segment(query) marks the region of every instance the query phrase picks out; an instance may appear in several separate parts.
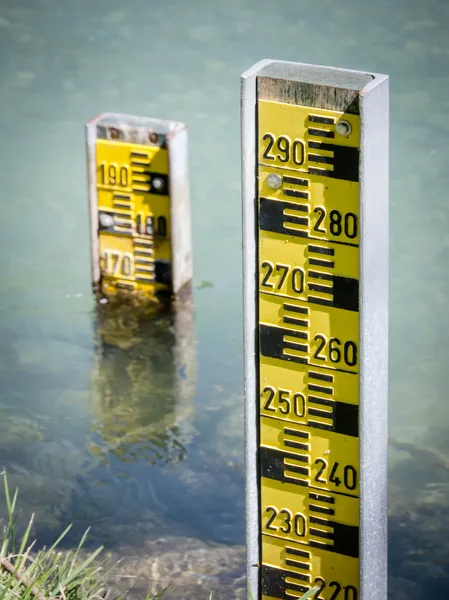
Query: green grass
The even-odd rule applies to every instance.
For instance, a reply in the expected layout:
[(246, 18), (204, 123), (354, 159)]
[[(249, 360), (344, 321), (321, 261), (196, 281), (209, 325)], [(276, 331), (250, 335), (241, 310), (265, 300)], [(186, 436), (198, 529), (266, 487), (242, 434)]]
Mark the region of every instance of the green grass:
[[(3, 472), (6, 505), (8, 517), (2, 532), (0, 558), (0, 600), (112, 600), (120, 600), (126, 598), (126, 593), (114, 596), (106, 584), (106, 577), (110, 571), (106, 571), (105, 565), (97, 559), (103, 550), (103, 545), (81, 559), (81, 551), (88, 537), (89, 529), (83, 535), (75, 551), (58, 551), (58, 546), (70, 530), (72, 525), (67, 527), (50, 548), (45, 548), (39, 551), (32, 551), (36, 541), (31, 541), (31, 533), (34, 521), (33, 514), (22, 537), (18, 539), (16, 528), (16, 512), (18, 489), (12, 497), (8, 485), (7, 475)], [(144, 600), (159, 600), (168, 588), (153, 594), (151, 585)], [(315, 586), (298, 600), (312, 600), (319, 588)], [(214, 600), (211, 592), (209, 600)]]
[[(0, 600), (100, 600), (113, 598), (119, 600), (126, 597), (126, 594), (112, 596), (105, 582), (109, 572), (98, 558), (103, 550), (103, 545), (86, 556), (86, 553), (80, 554), (88, 536), (89, 528), (83, 535), (75, 551), (58, 551), (58, 546), (70, 530), (72, 525), (67, 527), (50, 548), (45, 548), (39, 551), (32, 551), (36, 541), (31, 541), (31, 532), (34, 520), (33, 514), (21, 539), (17, 539), (16, 524), (16, 513), (18, 490), (11, 496), (8, 484), (7, 475), (3, 472), (6, 504), (8, 519), (3, 526), (0, 556)], [(157, 600), (165, 590), (153, 595), (151, 586), (144, 600)]]

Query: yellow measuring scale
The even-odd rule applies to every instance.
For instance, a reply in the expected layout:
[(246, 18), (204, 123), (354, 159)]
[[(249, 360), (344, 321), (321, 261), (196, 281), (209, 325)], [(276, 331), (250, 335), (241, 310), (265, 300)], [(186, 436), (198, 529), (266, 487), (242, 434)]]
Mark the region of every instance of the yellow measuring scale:
[(343, 599), (358, 600), (359, 457), (358, 426), (359, 385), (358, 378), (359, 337), (359, 197), (358, 168), (360, 135), (359, 116), (277, 102), (259, 100), (258, 105), (258, 274), (260, 425), (260, 495), (262, 595), (263, 600), (301, 595), (315, 585), (320, 587), (319, 596), (331, 600), (341, 589)]
[(170, 237), (170, 212), (168, 182), (168, 162), (167, 149), (159, 146), (147, 147), (140, 145), (100, 139), (96, 143), (100, 251), (102, 278), (102, 291), (106, 293), (118, 289), (130, 289), (152, 294), (157, 290), (170, 285), (170, 277), (157, 276), (155, 258), (159, 258), (160, 264), (169, 265), (171, 260)]
[(248, 596), (259, 600), (298, 599), (313, 589), (312, 600), (386, 600), (386, 550), (388, 310), (388, 77), (318, 66), (267, 60), (256, 64), (242, 76), (242, 160), (244, 251), (246, 473), (248, 573)]
[(89, 162), (89, 189), (90, 193), (93, 272), (94, 285), (102, 296), (110, 297), (118, 294), (150, 299), (162, 294), (176, 293), (191, 280), (191, 251), (186, 128), (180, 123), (105, 113), (87, 124), (87, 139)]

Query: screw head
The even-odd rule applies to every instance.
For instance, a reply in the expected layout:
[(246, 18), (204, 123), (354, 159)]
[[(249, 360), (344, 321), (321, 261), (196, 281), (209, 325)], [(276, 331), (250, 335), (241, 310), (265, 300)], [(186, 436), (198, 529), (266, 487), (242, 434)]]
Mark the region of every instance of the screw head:
[(267, 176), (266, 181), (267, 185), (272, 189), (279, 189), (282, 185), (282, 177), (276, 173), (272, 173)]
[(149, 138), (150, 142), (155, 143), (159, 142), (158, 141), (158, 135), (156, 133), (152, 132), (149, 134)]
[(152, 179), (151, 183), (153, 188), (157, 190), (161, 190), (164, 186), (164, 180), (158, 177), (156, 177)]
[(112, 127), (111, 127), (109, 131), (110, 131), (110, 135), (111, 139), (119, 139), (121, 134), (120, 130), (116, 128)]
[(104, 227), (108, 228), (113, 226), (114, 224), (114, 220), (112, 216), (106, 213), (100, 213), (99, 218), (100, 224)]
[(338, 122), (336, 126), (336, 130), (339, 135), (345, 136), (349, 136), (352, 130), (351, 124), (346, 121), (342, 120)]

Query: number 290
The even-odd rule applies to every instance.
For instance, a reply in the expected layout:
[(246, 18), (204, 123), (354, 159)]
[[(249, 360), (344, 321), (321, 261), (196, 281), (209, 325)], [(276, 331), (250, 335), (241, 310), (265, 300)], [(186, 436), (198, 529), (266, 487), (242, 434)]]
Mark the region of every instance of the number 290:
[(282, 163), (287, 163), (291, 161), (296, 165), (299, 166), (303, 165), (305, 160), (305, 145), (303, 141), (298, 139), (292, 141), (289, 136), (283, 135), (277, 137), (270, 133), (266, 133), (263, 137), (263, 140), (266, 144), (263, 154), (263, 158), (267, 160), (274, 161), (278, 160)]

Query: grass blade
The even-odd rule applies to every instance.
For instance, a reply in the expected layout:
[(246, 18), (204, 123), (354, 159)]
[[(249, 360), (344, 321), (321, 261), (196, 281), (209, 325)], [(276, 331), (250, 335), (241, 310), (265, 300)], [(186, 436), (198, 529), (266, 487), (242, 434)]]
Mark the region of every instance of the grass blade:
[(11, 551), (14, 552), (14, 547), (15, 543), (14, 516), (13, 506), (14, 506), (11, 500), (8, 482), (7, 475), (8, 474), (4, 473), (4, 479), (5, 495), (7, 507), (8, 517), (8, 526), (6, 535), (8, 543), (7, 548), (11, 541)]
[(315, 594), (321, 589), (317, 586), (315, 586), (307, 591), (299, 600), (307, 600), (313, 597), (311, 596)]
[(26, 530), (22, 539), (21, 545), (18, 554), (22, 555), (28, 542), (31, 531), (32, 526), (34, 522), (34, 513), (33, 513), (29, 522)]
[(88, 565), (98, 556), (103, 549), (103, 546), (101, 546), (96, 550), (80, 565), (70, 574), (62, 581), (61, 580), (61, 585), (64, 587), (68, 585), (71, 581), (75, 580), (80, 573), (85, 570)]
[(90, 530), (89, 526), (84, 533), (82, 537), (74, 554), (71, 567), (69, 572), (71, 572), (71, 571), (76, 563), (78, 556), (80, 550), (84, 544), (88, 536)]
[(53, 544), (49, 549), (49, 552), (53, 551), (59, 544), (66, 535), (71, 528), (72, 528), (72, 524), (70, 524), (59, 537)]

